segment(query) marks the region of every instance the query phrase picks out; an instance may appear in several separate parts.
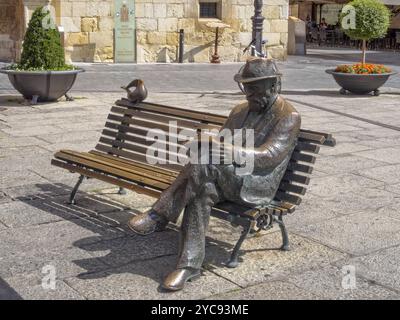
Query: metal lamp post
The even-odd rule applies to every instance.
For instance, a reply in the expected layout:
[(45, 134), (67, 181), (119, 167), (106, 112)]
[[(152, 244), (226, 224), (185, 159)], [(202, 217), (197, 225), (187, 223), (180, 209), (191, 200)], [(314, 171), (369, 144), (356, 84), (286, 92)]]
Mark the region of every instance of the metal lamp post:
[[(262, 52), (262, 40), (263, 26), (263, 22), (265, 18), (262, 15), (263, 0), (255, 0), (254, 3), (255, 12), (253, 17), (251, 18), (253, 22), (252, 39), (255, 40), (255, 48), (258, 52)], [(252, 55), (256, 54), (255, 53), (253, 48), (252, 51)]]

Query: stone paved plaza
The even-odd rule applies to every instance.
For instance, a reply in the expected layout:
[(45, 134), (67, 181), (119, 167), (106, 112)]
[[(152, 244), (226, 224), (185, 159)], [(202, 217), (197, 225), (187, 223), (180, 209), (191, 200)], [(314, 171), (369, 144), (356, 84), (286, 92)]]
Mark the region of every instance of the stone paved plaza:
[[(277, 251), (281, 240), (278, 227), (249, 239), (244, 244), (241, 264), (236, 270), (223, 267), (241, 231), (213, 218), (208, 233), (207, 254), (202, 276), (198, 281), (188, 284), (182, 292), (164, 293), (159, 290), (159, 283), (173, 267), (177, 257), (178, 229), (172, 227), (166, 232), (140, 237), (128, 231), (125, 224), (132, 215), (150, 207), (155, 199), (131, 192), (124, 196), (118, 195), (115, 187), (93, 180), (85, 181), (78, 196), (76, 205), (67, 205), (68, 195), (79, 176), (49, 165), (54, 152), (61, 149), (87, 151), (94, 148), (112, 103), (123, 94), (118, 88), (137, 74), (127, 71), (124, 79), (117, 66), (109, 75), (103, 70), (107, 66), (88, 66), (87, 79), (93, 78), (92, 84), (79, 82), (74, 90), (75, 101), (54, 103), (32, 106), (24, 105), (16, 92), (10, 88), (4, 75), (0, 79), (0, 298), (31, 299), (400, 299), (400, 105), (400, 87), (398, 79), (394, 79), (384, 88), (380, 97), (340, 96), (333, 80), (323, 73), (323, 68), (338, 61), (317, 57), (307, 57), (308, 64), (299, 62), (301, 58), (292, 58), (282, 66), (285, 71), (285, 95), (302, 114), (303, 128), (333, 133), (338, 142), (335, 148), (321, 148), (308, 192), (299, 208), (286, 219), (293, 250), (286, 252)], [(148, 101), (224, 114), (244, 98), (228, 80), (221, 84), (221, 77), (232, 78), (239, 65), (216, 66), (224, 72), (219, 74), (208, 65), (178, 66), (154, 65), (137, 67), (141, 74), (155, 76), (157, 68), (162, 72), (162, 79), (167, 79), (168, 68), (181, 68), (190, 89), (185, 91), (185, 78), (175, 71), (164, 88), (161, 82), (152, 83)], [(55, 266), (57, 280), (56, 289), (43, 289), (42, 282), (47, 265)], [(347, 283), (343, 270), (355, 270), (356, 287), (341, 286)], [(311, 81), (298, 85), (306, 77)], [(195, 81), (197, 73), (202, 84)], [(104, 83), (110, 83), (107, 92)], [(114, 77), (111, 88), (110, 77)]]

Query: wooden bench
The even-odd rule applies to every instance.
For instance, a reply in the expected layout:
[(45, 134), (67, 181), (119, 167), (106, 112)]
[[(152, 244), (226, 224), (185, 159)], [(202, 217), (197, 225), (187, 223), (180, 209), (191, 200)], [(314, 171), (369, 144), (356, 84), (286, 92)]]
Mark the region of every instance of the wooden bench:
[[(168, 133), (170, 121), (176, 121), (178, 133), (181, 129), (195, 130), (198, 134), (203, 129), (219, 129), (228, 117), (218, 115), (144, 102), (133, 104), (128, 99), (117, 100), (116, 105), (112, 107), (100, 139), (94, 150), (87, 152), (79, 152), (68, 150), (64, 150), (57, 152), (51, 164), (66, 169), (71, 172), (80, 174), (79, 179), (70, 196), (70, 203), (74, 203), (75, 196), (81, 183), (85, 177), (98, 179), (120, 187), (121, 192), (126, 189), (156, 197), (173, 183), (183, 166), (178, 163), (170, 163), (162, 165), (150, 165), (146, 159), (147, 149), (155, 142), (146, 140), (147, 132), (152, 129), (160, 129)], [(335, 141), (331, 135), (302, 129), (296, 147), (274, 200), (268, 207), (260, 208), (252, 208), (225, 201), (212, 209), (212, 216), (228, 221), (233, 225), (243, 227), (242, 233), (232, 252), (228, 267), (236, 267), (238, 263), (238, 256), (241, 245), (249, 234), (272, 228), (275, 223), (279, 225), (283, 241), (282, 250), (289, 250), (289, 240), (283, 220), (283, 216), (294, 212), (306, 190), (320, 146), (335, 146)], [(174, 146), (168, 145), (168, 150)]]

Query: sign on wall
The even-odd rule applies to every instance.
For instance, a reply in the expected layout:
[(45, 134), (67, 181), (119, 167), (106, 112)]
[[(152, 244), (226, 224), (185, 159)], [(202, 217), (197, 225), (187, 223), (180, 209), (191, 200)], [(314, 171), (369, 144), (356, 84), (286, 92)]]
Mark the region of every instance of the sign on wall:
[(117, 63), (131, 63), (136, 62), (136, 49), (135, 22), (135, 0), (114, 0), (115, 16), (114, 15), (115, 23), (115, 36), (114, 61)]

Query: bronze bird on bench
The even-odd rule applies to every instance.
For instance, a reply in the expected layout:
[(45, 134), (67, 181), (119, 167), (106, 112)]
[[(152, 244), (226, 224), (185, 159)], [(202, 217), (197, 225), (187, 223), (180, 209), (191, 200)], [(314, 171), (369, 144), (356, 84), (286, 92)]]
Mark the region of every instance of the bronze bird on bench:
[[(143, 101), (147, 98), (148, 92), (146, 88), (143, 80), (139, 79), (135, 79), (130, 83), (126, 86), (122, 86), (121, 88), (125, 90), (127, 93), (127, 97), (130, 102), (135, 103), (139, 103)], [(137, 88), (131, 92), (130, 88), (134, 88), (132, 87)]]

